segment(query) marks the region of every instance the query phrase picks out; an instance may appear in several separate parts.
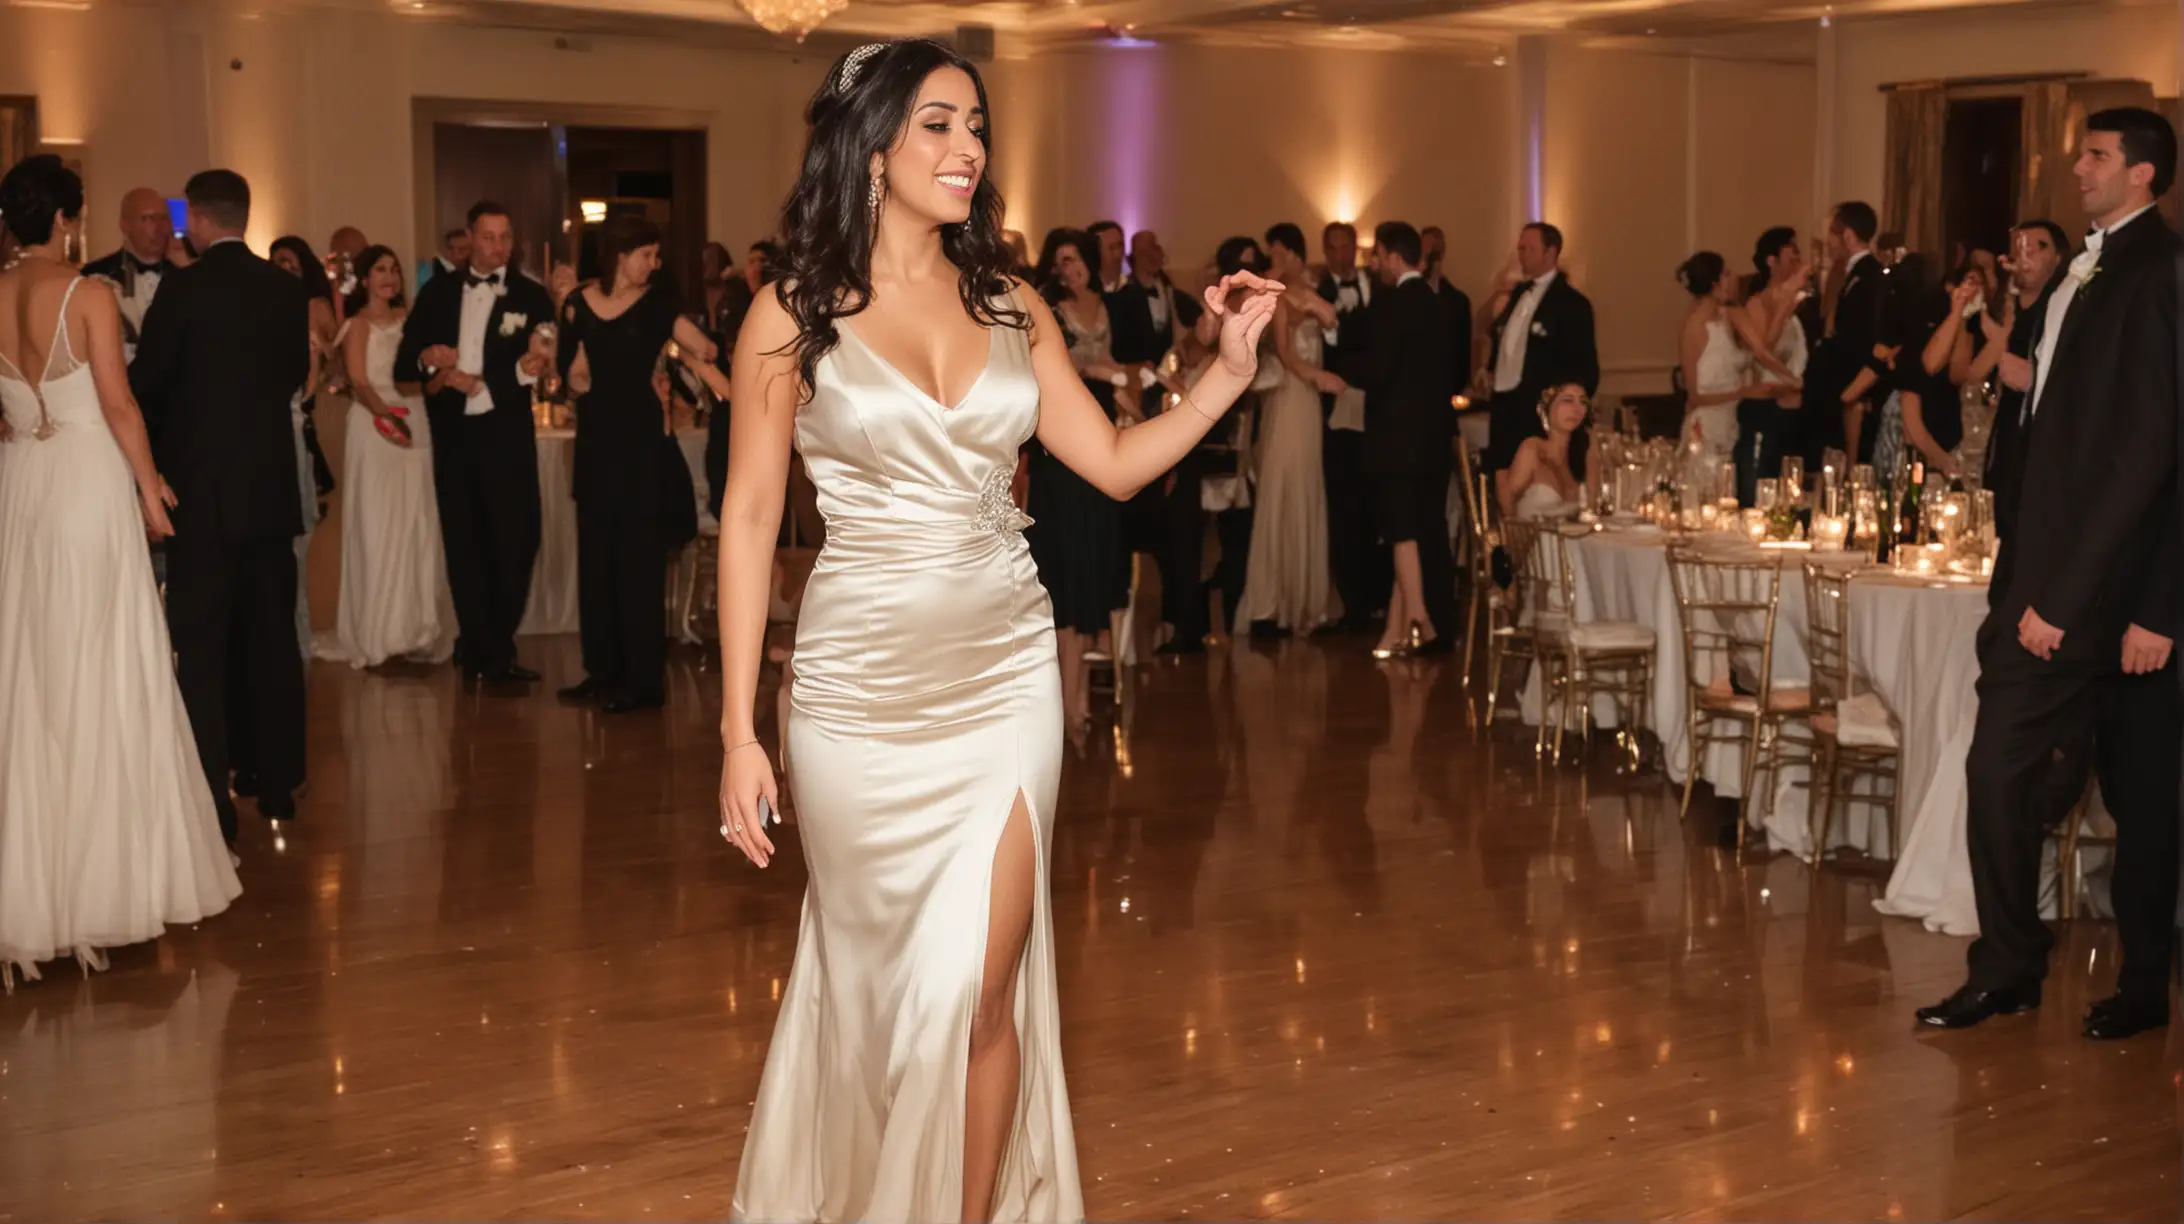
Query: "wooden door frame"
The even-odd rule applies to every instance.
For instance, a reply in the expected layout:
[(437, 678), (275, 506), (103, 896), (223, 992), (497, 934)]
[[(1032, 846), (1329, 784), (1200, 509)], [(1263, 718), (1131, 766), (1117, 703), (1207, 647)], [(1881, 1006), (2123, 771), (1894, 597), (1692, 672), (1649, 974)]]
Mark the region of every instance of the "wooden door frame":
[[(436, 220), (436, 174), (433, 131), (435, 124), (485, 126), (630, 128), (708, 133), (714, 116), (709, 112), (689, 109), (419, 96), (412, 100), (413, 201), (414, 253), (424, 259), (438, 252), (440, 235)], [(701, 216), (709, 211), (708, 185), (701, 176), (697, 196)], [(561, 183), (564, 211), (573, 206), (566, 199), (565, 177)], [(573, 251), (563, 250), (564, 257), (573, 258)]]

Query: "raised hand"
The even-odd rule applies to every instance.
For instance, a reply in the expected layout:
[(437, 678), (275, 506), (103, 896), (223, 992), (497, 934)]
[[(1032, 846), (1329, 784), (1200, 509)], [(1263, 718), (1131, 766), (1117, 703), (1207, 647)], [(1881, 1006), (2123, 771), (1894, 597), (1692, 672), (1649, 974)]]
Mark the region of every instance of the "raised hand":
[(1221, 323), (1218, 343), (1222, 365), (1232, 373), (1248, 377), (1256, 372), (1258, 365), (1258, 342), (1274, 313), (1284, 286), (1248, 271), (1240, 271), (1224, 277), (1206, 290), (1205, 299), (1209, 313)]

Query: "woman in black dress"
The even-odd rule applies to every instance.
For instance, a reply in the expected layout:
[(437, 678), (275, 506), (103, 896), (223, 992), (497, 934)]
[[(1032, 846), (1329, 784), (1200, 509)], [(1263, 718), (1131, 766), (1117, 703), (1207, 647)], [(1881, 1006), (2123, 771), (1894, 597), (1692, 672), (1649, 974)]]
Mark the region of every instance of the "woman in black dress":
[[(1025, 532), (1040, 578), (1052, 601), (1061, 671), (1065, 724), (1072, 746), (1082, 753), (1089, 731), (1089, 662), (1085, 656), (1111, 628), (1112, 612), (1128, 605), (1129, 569), (1122, 534), (1122, 507), (1033, 442), (1030, 446), (1026, 511), (1034, 523)], [(1094, 278), (1099, 259), (1097, 241), (1081, 230), (1058, 229), (1048, 234), (1036, 272), (1038, 290), (1053, 308), (1075, 367), (1103, 412), (1112, 422), (1117, 416), (1116, 380), (1122, 373), (1108, 351), (1109, 322)]]
[(608, 221), (600, 245), (601, 279), (570, 294), (563, 304), (557, 352), (563, 378), (578, 397), (572, 486), (577, 505), (580, 637), (586, 680), (560, 693), (568, 701), (596, 701), (610, 714), (664, 705), (666, 637), (664, 607), (665, 527), (673, 508), (667, 498), (693, 496), (687, 482), (666, 480), (665, 453), (671, 426), (653, 379), (671, 339), (685, 365), (724, 401), (728, 384), (715, 365), (716, 349), (693, 322), (680, 314), (674, 293), (652, 280), (660, 262), (658, 228), (640, 217), (623, 216)]

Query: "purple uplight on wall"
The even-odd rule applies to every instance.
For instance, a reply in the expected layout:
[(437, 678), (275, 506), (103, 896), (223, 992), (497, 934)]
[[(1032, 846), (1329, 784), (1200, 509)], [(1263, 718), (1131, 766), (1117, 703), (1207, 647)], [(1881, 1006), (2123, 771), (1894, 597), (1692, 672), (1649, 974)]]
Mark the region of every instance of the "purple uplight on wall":
[[(1164, 151), (1164, 80), (1157, 56), (1136, 53), (1155, 48), (1156, 44), (1118, 33), (1102, 50), (1108, 131), (1100, 134), (1107, 150), (1101, 166), (1104, 181), (1094, 185), (1098, 197), (1109, 204), (1108, 211), (1130, 236), (1150, 222), (1149, 198), (1152, 170)], [(1108, 49), (1126, 52), (1109, 57)]]

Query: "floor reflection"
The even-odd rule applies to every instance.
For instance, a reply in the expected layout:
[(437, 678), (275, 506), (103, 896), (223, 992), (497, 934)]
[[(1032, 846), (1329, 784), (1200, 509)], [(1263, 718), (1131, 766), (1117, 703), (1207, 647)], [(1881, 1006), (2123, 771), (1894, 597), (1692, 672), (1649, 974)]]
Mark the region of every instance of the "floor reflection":
[[(1592, 770), (1541, 763), (1521, 729), (1469, 727), (1449, 663), (1373, 664), (1339, 638), (1246, 643), (1207, 658), (1129, 671), (1111, 733), (1066, 767), (1052, 859), (1066, 1049), (1091, 1213), (1098, 1218), (1927, 1218), (1947, 1216), (2166, 1218), (2176, 1210), (2176, 1059), (2162, 1043), (2091, 1049), (2075, 1037), (2075, 1014), (2112, 979), (2111, 932), (2089, 922), (2065, 931), (2045, 1012), (1964, 1035), (1920, 1038), (1908, 1015), (1958, 980), (1964, 945), (1874, 913), (1879, 880), (1724, 852), (1656, 778), (1618, 776), (1605, 743)], [(718, 675), (678, 655), (667, 714), (615, 720), (555, 704), (549, 692), (576, 672), (573, 642), (539, 642), (549, 681), (533, 694), (464, 693), (447, 670), (312, 670), (312, 790), (295, 825), (245, 829), (245, 896), (230, 915), (114, 957), (114, 971), (86, 982), (57, 971), (0, 1002), (0, 1217), (717, 1217), (725, 1212), (747, 1114), (797, 933), (803, 877), (794, 824), (772, 871), (739, 867), (717, 838)]]

